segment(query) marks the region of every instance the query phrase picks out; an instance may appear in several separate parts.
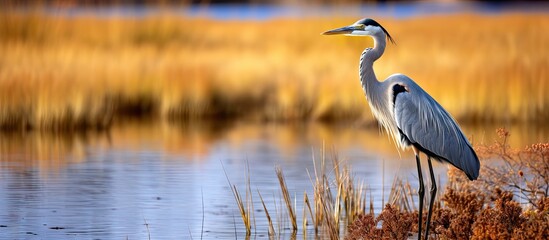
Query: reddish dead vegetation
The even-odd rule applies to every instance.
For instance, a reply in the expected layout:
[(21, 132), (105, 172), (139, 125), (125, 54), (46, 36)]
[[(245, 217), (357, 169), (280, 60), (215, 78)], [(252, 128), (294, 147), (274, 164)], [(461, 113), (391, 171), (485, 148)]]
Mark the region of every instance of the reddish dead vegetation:
[[(507, 143), (509, 133), (503, 129), (498, 130), (499, 139), (492, 146), (480, 146), (476, 148), (482, 163), (480, 178), (476, 181), (468, 181), (465, 175), (456, 169), (449, 170), (447, 187), (440, 202), (435, 205), (431, 229), (430, 239), (549, 239), (549, 143), (535, 144), (519, 151), (510, 149)], [(413, 232), (417, 232), (417, 212), (400, 211), (398, 206), (387, 205), (380, 215), (376, 217), (372, 214), (361, 214), (348, 228), (346, 239), (407, 239)], [(498, 164), (488, 164), (488, 160), (500, 160)]]
[[(415, 228), (417, 232), (417, 222), (418, 212), (412, 212), (414, 213), (400, 211), (396, 208), (388, 204), (376, 219), (372, 213), (368, 214), (361, 214), (348, 228), (348, 232), (345, 239), (406, 239), (411, 229)], [(381, 228), (375, 227), (381, 223)]]

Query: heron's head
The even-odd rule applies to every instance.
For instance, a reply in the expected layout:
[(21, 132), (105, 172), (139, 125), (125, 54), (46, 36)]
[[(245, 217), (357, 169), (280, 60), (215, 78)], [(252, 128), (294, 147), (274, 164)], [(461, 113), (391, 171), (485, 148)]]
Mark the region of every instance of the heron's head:
[(372, 36), (380, 34), (386, 35), (386, 36), (393, 44), (395, 43), (393, 39), (384, 27), (374, 20), (372, 19), (366, 18), (360, 20), (349, 26), (339, 28), (327, 31), (321, 34), (326, 35), (330, 35), (343, 34), (349, 36)]

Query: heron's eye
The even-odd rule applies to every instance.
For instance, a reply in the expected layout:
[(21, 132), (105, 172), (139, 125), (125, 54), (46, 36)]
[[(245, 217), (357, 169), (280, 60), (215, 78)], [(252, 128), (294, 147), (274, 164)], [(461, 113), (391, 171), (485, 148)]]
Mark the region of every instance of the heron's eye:
[(357, 29), (364, 30), (365, 29), (365, 25), (363, 24), (357, 24), (356, 27)]

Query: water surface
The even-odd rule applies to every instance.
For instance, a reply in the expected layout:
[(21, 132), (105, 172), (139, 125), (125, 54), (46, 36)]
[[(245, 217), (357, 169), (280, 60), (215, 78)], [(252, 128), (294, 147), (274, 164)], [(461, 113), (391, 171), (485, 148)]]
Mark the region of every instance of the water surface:
[[(150, 233), (151, 239), (198, 238), (210, 239), (215, 238), (231, 239), (244, 236), (245, 231), (226, 177), (244, 194), (246, 183), (246, 165), (248, 165), (253, 194), (256, 229), (255, 237), (264, 237), (267, 233), (267, 222), (256, 191), (260, 191), (274, 220), (282, 222), (281, 227), (288, 227), (288, 220), (278, 215), (283, 214), (280, 190), (274, 168), (278, 166), (282, 167), (291, 195), (296, 199), (298, 216), (302, 215), (303, 192), (313, 195), (309, 173), (314, 174), (314, 164), (320, 165), (323, 145), (328, 156), (336, 154), (341, 161), (350, 166), (356, 179), (363, 182), (368, 200), (373, 197), (375, 211), (379, 212), (388, 196), (393, 179), (398, 175), (415, 185), (416, 167), (410, 152), (398, 153), (389, 140), (375, 128), (364, 128), (356, 126), (334, 126), (318, 124), (268, 124), (241, 122), (231, 123), (141, 123), (123, 123), (109, 132), (95, 133), (57, 134), (36, 132), (0, 134), (0, 238), (16, 239), (147, 239)], [(512, 146), (520, 147), (533, 142), (547, 141), (549, 134), (547, 129), (528, 126), (510, 126)], [(477, 143), (490, 143), (495, 137), (495, 126), (463, 126), (465, 133)], [(446, 165), (435, 163), (436, 173), (443, 185), (446, 180)]]

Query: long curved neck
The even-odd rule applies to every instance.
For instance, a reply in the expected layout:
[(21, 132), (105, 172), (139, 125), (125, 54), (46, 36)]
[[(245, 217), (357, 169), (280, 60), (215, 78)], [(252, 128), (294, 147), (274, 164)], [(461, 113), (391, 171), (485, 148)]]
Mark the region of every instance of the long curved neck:
[(386, 45), (386, 38), (384, 34), (376, 34), (371, 36), (374, 40), (374, 48), (368, 48), (364, 50), (361, 56), (360, 61), (360, 71), (359, 71), (361, 83), (369, 102), (372, 104), (374, 99), (381, 99), (372, 95), (380, 94), (380, 91), (376, 91), (376, 88), (381, 84), (377, 79), (373, 69), (373, 64), (376, 60), (380, 58), (384, 52)]

